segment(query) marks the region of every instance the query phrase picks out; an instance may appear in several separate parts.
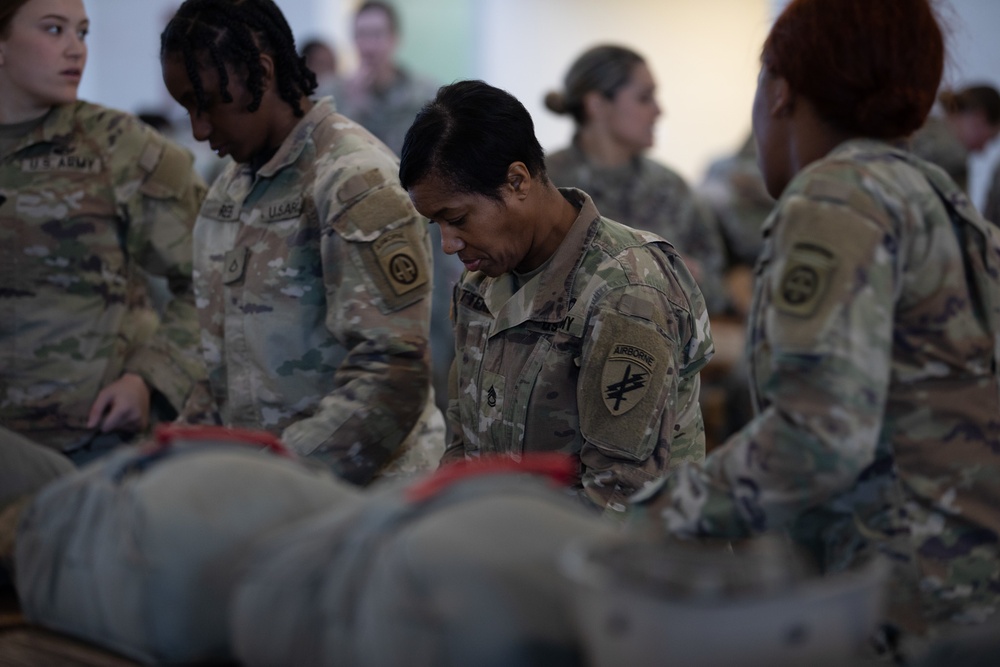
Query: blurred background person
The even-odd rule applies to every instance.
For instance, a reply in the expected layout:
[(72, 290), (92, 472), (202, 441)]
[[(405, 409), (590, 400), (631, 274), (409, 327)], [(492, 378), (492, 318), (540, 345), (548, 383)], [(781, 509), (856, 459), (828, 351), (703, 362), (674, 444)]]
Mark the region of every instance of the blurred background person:
[(273, 0), (186, 0), (162, 33), (161, 59), (164, 83), (172, 96), (189, 111), (192, 135), (234, 159), (210, 189), (195, 226), (195, 284), (208, 378), (197, 386), (180, 417), (190, 423), (207, 422), (270, 431), (300, 455), (322, 462), (342, 478), (362, 486), (383, 475), (411, 473), (436, 466), (444, 447), (444, 420), (431, 399), (428, 346), (430, 271), (427, 227), (399, 185), (397, 157), (367, 131), (336, 113), (330, 98), (312, 99), (316, 78), (298, 56), (289, 26)]
[(982, 151), (1000, 132), (1000, 93), (991, 85), (971, 85), (958, 90), (944, 90), (938, 95), (939, 113), (930, 116), (924, 125), (910, 140), (911, 152), (943, 168), (964, 191), (968, 192), (969, 160), (970, 154)]
[(317, 94), (332, 94), (339, 112), (362, 125), (399, 155), (405, 135), (420, 108), (435, 95), (437, 84), (411, 72), (397, 62), (396, 54), (401, 36), (398, 13), (392, 4), (378, 0), (370, 0), (360, 5), (354, 16), (354, 38), (359, 60), (357, 70), (349, 75), (337, 78), (329, 89), (319, 87)]
[(717, 353), (703, 373), (702, 393), (709, 450), (723, 433), (726, 392), (717, 386), (743, 355), (743, 324), (727, 314), (728, 302), (723, 281), (724, 247), (715, 219), (679, 174), (643, 155), (654, 143), (654, 127), (662, 112), (656, 100), (656, 82), (643, 57), (631, 49), (617, 45), (598, 45), (578, 56), (565, 75), (562, 91), (550, 92), (544, 100), (548, 109), (558, 114), (570, 114), (576, 125), (571, 145), (545, 157), (548, 176), (558, 187), (577, 187), (589, 193), (603, 215), (634, 228), (654, 232), (673, 244), (701, 287), (712, 323)]
[(700, 290), (676, 252), (658, 237), (603, 218), (587, 193), (574, 189), (558, 190), (549, 179), (530, 115), (514, 96), (480, 81), (464, 81), (441, 88), (435, 100), (422, 110), (406, 137), (399, 177), (419, 212), (440, 226), (446, 252), (458, 255), (466, 269), (453, 301), (457, 347), (448, 415), (454, 434), (441, 463), (494, 454), (518, 458), (525, 452), (564, 452), (579, 461), (575, 490), (582, 501), (611, 517), (623, 517), (627, 496), (681, 462), (704, 458), (704, 433), (698, 401), (699, 372), (711, 356), (712, 340)]
[(887, 616), (897, 630), (917, 636), (995, 615), (1000, 594), (1000, 240), (945, 172), (901, 148), (904, 139), (922, 126), (934, 102), (945, 63), (944, 39), (931, 0), (793, 0), (779, 16), (764, 44), (753, 112), (753, 128), (767, 191), (779, 200), (766, 225), (749, 328), (756, 418), (698, 465), (686, 465), (669, 476), (654, 514), (676, 536), (738, 539), (784, 530), (828, 572), (844, 570), (881, 552), (894, 564)]
[[(0, 5), (0, 224), (0, 342), (0, 421), (7, 429), (71, 455), (78, 464), (145, 431), (154, 420), (173, 419), (204, 372), (197, 351), (198, 329), (191, 275), (192, 227), (206, 188), (192, 168), (192, 156), (133, 116), (77, 99), (77, 90), (87, 62), (89, 21), (82, 0), (17, 0)], [(152, 306), (145, 275), (164, 277), (170, 294), (159, 315)]]
[(317, 81), (317, 89), (326, 90), (332, 85), (338, 71), (338, 58), (332, 45), (321, 39), (311, 39), (304, 42), (300, 49), (300, 56), (304, 59), (306, 67), (315, 74)]
[[(767, 192), (757, 160), (756, 145), (751, 132), (735, 153), (713, 161), (696, 193), (708, 206), (715, 218), (723, 240), (725, 250), (723, 275), (727, 299), (727, 316), (732, 321), (745, 323), (750, 311), (753, 289), (754, 268), (763, 244), (763, 224), (774, 208), (775, 201)], [(729, 372), (722, 376), (713, 384), (723, 392), (718, 414), (706, 414), (706, 422), (716, 421), (718, 425), (713, 435), (715, 443), (722, 442), (749, 421), (753, 415), (745, 353), (735, 360)]]

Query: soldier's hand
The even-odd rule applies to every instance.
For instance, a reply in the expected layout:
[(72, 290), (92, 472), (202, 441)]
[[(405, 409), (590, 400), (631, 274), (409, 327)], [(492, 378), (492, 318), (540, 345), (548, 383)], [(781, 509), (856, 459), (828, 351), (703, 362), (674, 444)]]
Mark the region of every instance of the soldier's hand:
[(127, 373), (115, 382), (107, 386), (100, 392), (91, 409), (88, 421), (88, 428), (99, 427), (102, 432), (117, 430), (134, 431), (141, 431), (148, 427), (150, 399), (150, 391), (144, 380), (136, 374)]

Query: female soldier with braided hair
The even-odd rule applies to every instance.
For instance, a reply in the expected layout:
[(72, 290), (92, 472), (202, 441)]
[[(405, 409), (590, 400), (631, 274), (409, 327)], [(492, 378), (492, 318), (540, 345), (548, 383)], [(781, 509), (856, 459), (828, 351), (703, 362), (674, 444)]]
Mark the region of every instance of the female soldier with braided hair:
[[(171, 95), (189, 112), (194, 137), (235, 160), (215, 181), (200, 212), (195, 229), (195, 287), (209, 379), (197, 388), (180, 417), (187, 421), (213, 420), (228, 425), (269, 430), (301, 454), (319, 458), (347, 480), (365, 484), (390, 465), (407, 470), (434, 465), (443, 447), (443, 422), (429, 394), (428, 349), (430, 266), (426, 229), (397, 181), (397, 162), (391, 152), (361, 127), (336, 114), (331, 99), (310, 100), (317, 81), (296, 52), (293, 36), (279, 8), (270, 0), (186, 0), (162, 34), (161, 59), (164, 81)], [(435, 434), (420, 430), (431, 419), (441, 426)]]

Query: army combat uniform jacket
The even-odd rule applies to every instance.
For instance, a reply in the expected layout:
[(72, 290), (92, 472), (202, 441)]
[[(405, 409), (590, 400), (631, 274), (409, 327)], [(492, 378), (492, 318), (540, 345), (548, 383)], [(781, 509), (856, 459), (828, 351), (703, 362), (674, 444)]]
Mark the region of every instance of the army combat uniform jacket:
[(578, 218), (545, 268), (515, 292), (512, 274), (491, 278), (480, 272), (467, 273), (456, 288), (453, 307), (456, 333), (455, 390), (447, 413), (455, 435), (443, 461), (494, 453), (519, 458), (524, 452), (566, 452), (579, 458), (579, 493), (609, 513), (624, 512), (626, 498), (645, 483), (659, 478), (679, 462), (701, 460), (704, 455), (704, 429), (698, 404), (699, 370), (711, 357), (712, 347), (707, 314), (697, 285), (672, 247), (655, 235), (631, 229), (601, 217), (590, 198), (579, 190), (565, 189), (562, 194), (579, 210)]
[[(202, 370), (197, 353), (198, 327), (191, 284), (191, 231), (205, 187), (193, 170), (191, 156), (131, 116), (83, 101), (54, 107), (41, 123), (0, 157), (0, 425), (57, 448), (79, 438), (86, 428), (89, 411), (100, 390), (126, 372), (138, 374), (179, 411)], [(173, 296), (160, 320), (149, 299), (145, 273), (166, 277)]]
[(267, 163), (255, 172), (250, 165), (234, 163), (213, 183), (195, 228), (195, 286), (209, 380), (198, 387), (182, 416), (186, 421), (217, 420), (227, 426), (269, 430), (301, 454), (322, 460), (346, 479), (365, 484), (398, 453), (429, 400), (428, 340), (430, 264), (426, 225), (398, 183), (396, 158), (363, 128), (336, 113), (330, 99), (317, 101)]
[(556, 186), (578, 188), (587, 192), (605, 217), (635, 228), (651, 232), (670, 242), (688, 265), (701, 290), (709, 312), (713, 314), (725, 310), (727, 302), (722, 276), (725, 266), (725, 250), (723, 238), (714, 216), (705, 204), (696, 199), (691, 189), (682, 177), (666, 166), (639, 155), (623, 167), (606, 168), (591, 164), (576, 144), (545, 157), (547, 175)]
[(757, 417), (703, 463), (675, 471), (652, 507), (673, 533), (734, 538), (788, 525), (803, 544), (815, 547), (827, 568), (844, 568), (873, 544), (890, 554), (898, 569), (894, 598), (897, 612), (908, 609), (924, 619), (895, 618), (906, 627), (946, 620), (974, 620), (994, 610), (1000, 590), (1000, 392), (997, 361), (1000, 350), (1000, 246), (993, 231), (943, 171), (905, 152), (876, 141), (851, 140), (801, 172), (787, 188), (765, 228), (765, 245), (758, 268), (749, 340)]

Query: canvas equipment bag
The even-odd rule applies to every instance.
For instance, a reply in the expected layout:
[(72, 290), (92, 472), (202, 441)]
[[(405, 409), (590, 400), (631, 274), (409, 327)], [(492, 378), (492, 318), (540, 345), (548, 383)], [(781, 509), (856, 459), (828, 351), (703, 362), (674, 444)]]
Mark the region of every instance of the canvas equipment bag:
[(569, 584), (557, 571), (560, 550), (575, 540), (612, 536), (617, 530), (592, 511), (532, 471), (556, 475), (565, 483), (575, 474), (575, 464), (562, 455), (525, 456), (521, 466), (509, 460), (460, 462), (449, 466), (411, 486), (392, 486), (368, 497), (363, 504), (318, 514), (261, 541), (250, 557), (234, 597), (231, 620), (234, 650), (245, 666), (458, 667), (559, 666), (581, 664), (580, 645), (572, 622)]
[(318, 511), (357, 502), (358, 492), (328, 472), (298, 462), (274, 437), (266, 433), (220, 428), (161, 425), (154, 442), (121, 450), (47, 486), (27, 508), (19, 526), (15, 557), (15, 582), (25, 616), (30, 621), (73, 635), (146, 663), (172, 664), (231, 659), (226, 618), (234, 577), (234, 566), (252, 539), (267, 531)]

